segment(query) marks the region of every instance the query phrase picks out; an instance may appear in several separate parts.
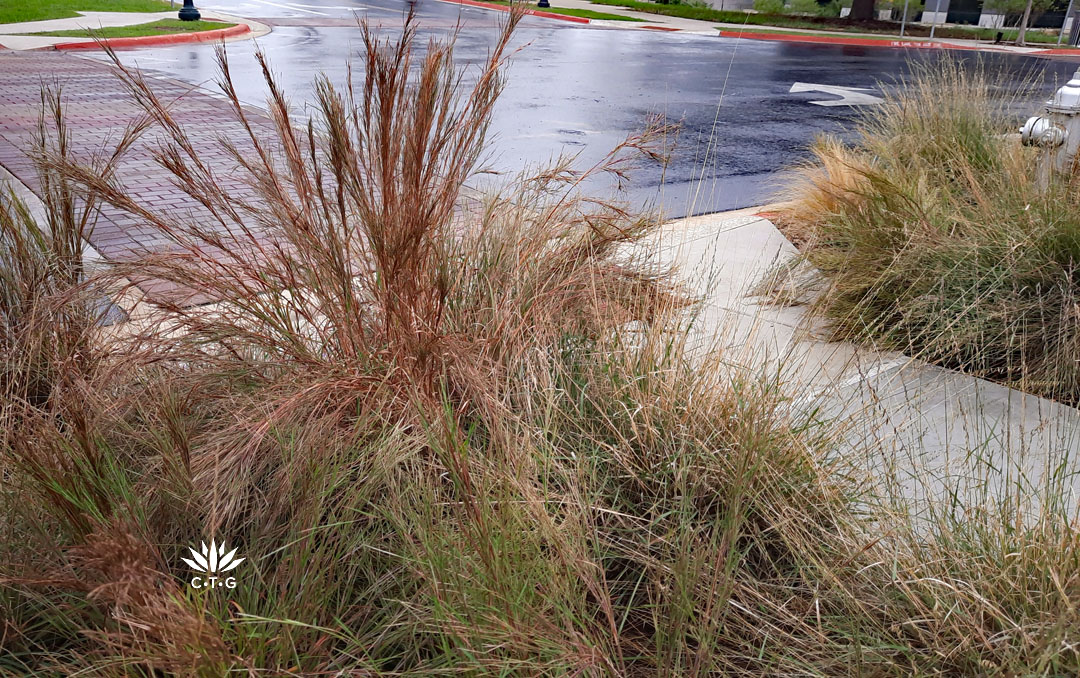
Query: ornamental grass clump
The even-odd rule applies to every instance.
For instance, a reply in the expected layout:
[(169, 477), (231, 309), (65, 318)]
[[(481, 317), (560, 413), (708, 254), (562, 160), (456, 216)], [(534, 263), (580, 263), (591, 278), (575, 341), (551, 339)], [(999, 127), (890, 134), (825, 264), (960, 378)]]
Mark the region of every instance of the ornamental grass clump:
[(1077, 311), (1080, 252), (1080, 184), (1074, 171), (1055, 173), (1044, 186), (1037, 171), (1040, 149), (1021, 146), (1016, 134), (1018, 110), (1034, 101), (1032, 85), (1002, 91), (984, 69), (947, 59), (939, 65), (919, 67), (906, 86), (886, 91), (884, 104), (868, 108), (858, 124), (856, 140), (849, 145), (827, 136), (814, 145), (815, 160), (803, 169), (782, 223), (804, 247), (802, 257), (821, 272), (827, 290), (814, 298), (814, 309), (831, 319), (837, 337), (869, 342), (1069, 403), (1080, 400), (1080, 315)]
[[(661, 226), (654, 219), (578, 192), (592, 173), (624, 174), (635, 159), (654, 162), (667, 127), (655, 120), (586, 171), (565, 162), (489, 196), (470, 192), (518, 10), (480, 71), (462, 74), (452, 63), (452, 43), (416, 48), (413, 20), (389, 42), (364, 29), (363, 66), (343, 85), (319, 80), (316, 113), (303, 125), (265, 66), (272, 126), (255, 119), (239, 102), (222, 52), (222, 88), (248, 138), (227, 146), (247, 189), (227, 188), (145, 77), (122, 69), (119, 75), (147, 116), (123, 138), (120, 154), (145, 130), (157, 133), (156, 157), (207, 211), (204, 222), (150, 209), (102, 165), (46, 145), (38, 156), (41, 175), (78, 199), (44, 202), (52, 224), (72, 205), (112, 205), (169, 238), (171, 248), (87, 273), (71, 255), (86, 229), (70, 230), (71, 245), (12, 249), (11, 280), (28, 280), (3, 310), (41, 319), (33, 338), (1, 344), (5, 365), (18, 365), (27, 345), (50, 349), (4, 383), (0, 456), (0, 675), (124, 676), (637, 676), (820, 675), (853, 676), (1075, 674), (1080, 583), (1076, 523), (1059, 503), (1032, 517), (1026, 494), (987, 510), (944, 510), (917, 529), (905, 507), (891, 504), (836, 451), (845, 432), (797, 408), (774, 373), (687, 348), (695, 304), (673, 270), (657, 264), (640, 245)], [(153, 289), (121, 327), (100, 328), (92, 301), (140, 282)], [(196, 549), (235, 557), (225, 588), (207, 589)], [(0, 223), (15, 239), (42, 233), (15, 199), (3, 203)]]

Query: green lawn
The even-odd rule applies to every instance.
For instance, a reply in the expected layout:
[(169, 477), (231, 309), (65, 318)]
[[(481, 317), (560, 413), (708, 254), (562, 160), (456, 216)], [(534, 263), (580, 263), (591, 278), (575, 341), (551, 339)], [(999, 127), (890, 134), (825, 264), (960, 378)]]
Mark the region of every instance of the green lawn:
[[(593, 4), (624, 7), (642, 12), (693, 19), (750, 26), (772, 26), (852, 33), (864, 33), (889, 35), (898, 37), (899, 22), (877, 20), (854, 23), (845, 19), (820, 17), (754, 14), (738, 11), (725, 11), (712, 8), (671, 4), (662, 4), (638, 0), (591, 0)], [(940, 26), (935, 31), (935, 37), (948, 38), (990, 40), (994, 39), (998, 29), (972, 27)], [(1026, 40), (1030, 43), (1057, 43), (1057, 33), (1029, 29)], [(905, 39), (927, 37), (930, 30), (929, 26), (908, 23)], [(1017, 29), (1002, 29), (1004, 41), (1015, 40)]]
[[(549, 8), (539, 8), (533, 3), (525, 3), (529, 9), (536, 9), (540, 11), (589, 19), (639, 22), (643, 21), (642, 19), (584, 9), (565, 8), (561, 8), (553, 6)], [(483, 0), (490, 4), (494, 4), (506, 6), (512, 4), (506, 0)]]
[(746, 12), (719, 10), (708, 7), (692, 6), (677, 4), (662, 4), (637, 0), (592, 0), (593, 4), (624, 7), (643, 12), (699, 20), (752, 25), (775, 25), (806, 28), (833, 28), (806, 17), (792, 17), (779, 15), (751, 14)]
[[(182, 21), (178, 19), (163, 19), (155, 22), (129, 26), (109, 27), (93, 30), (96, 37), (108, 38), (133, 37), (214, 30), (230, 27), (236, 24), (213, 21)], [(34, 33), (33, 35), (56, 37), (86, 37), (90, 34), (86, 30), (77, 29)]]
[(112, 11), (151, 12), (166, 11), (172, 8), (169, 2), (158, 0), (2, 0), (0, 4), (0, 24), (74, 17), (78, 16), (77, 11)]

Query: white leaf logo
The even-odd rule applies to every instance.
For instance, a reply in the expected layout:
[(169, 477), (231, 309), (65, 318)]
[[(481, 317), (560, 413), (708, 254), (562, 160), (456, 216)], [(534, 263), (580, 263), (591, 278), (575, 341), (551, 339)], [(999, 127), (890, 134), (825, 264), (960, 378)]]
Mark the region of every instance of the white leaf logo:
[(180, 559), (196, 572), (214, 575), (230, 571), (240, 564), (246, 558), (236, 558), (236, 548), (225, 554), (225, 544), (218, 546), (213, 538), (209, 547), (203, 541), (198, 552), (193, 548), (189, 548), (192, 559), (182, 558)]

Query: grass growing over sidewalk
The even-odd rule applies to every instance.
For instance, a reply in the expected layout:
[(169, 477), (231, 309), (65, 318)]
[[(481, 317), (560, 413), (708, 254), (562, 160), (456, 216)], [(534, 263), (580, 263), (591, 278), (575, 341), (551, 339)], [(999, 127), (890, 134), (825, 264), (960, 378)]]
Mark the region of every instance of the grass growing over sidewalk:
[[(303, 127), (262, 59), (276, 132), (249, 125), (254, 148), (223, 144), (256, 195), (230, 195), (147, 79), (116, 66), (149, 117), (98, 158), (72, 157), (59, 96), (48, 95), (37, 145), (29, 150), (40, 171), (49, 224), (37, 225), (23, 205), (6, 195), (0, 203), (0, 669), (4, 675), (186, 676), (262, 675), (451, 676), (851, 676), (1076, 675), (1080, 668), (1080, 536), (1062, 484), (1010, 486), (1009, 496), (965, 506), (923, 498), (918, 527), (908, 507), (871, 492), (833, 449), (836, 431), (795, 408), (774, 374), (732, 364), (722, 352), (694, 360), (686, 347), (688, 298), (678, 276), (634, 246), (659, 228), (657, 220), (572, 191), (593, 173), (624, 175), (635, 156), (654, 162), (667, 128), (654, 122), (583, 173), (566, 163), (518, 181), (471, 213), (457, 210), (463, 184), (484, 158), (485, 134), (499, 91), (517, 11), (487, 62), (461, 79), (448, 44), (414, 50), (415, 22), (389, 43), (365, 31), (355, 87), (318, 80), (314, 119)], [(169, 251), (88, 278), (78, 251), (100, 201), (123, 209), (171, 242)], [(147, 206), (114, 175), (141, 132), (159, 140), (157, 158), (230, 232)], [(102, 293), (134, 276), (172, 281), (219, 301), (194, 307), (161, 297), (125, 332), (100, 332), (92, 310)], [(186, 548), (213, 539), (243, 556), (235, 589), (192, 589)], [(252, 114), (241, 104), (221, 50), (222, 88), (240, 122)], [(1067, 480), (1074, 467), (1066, 457), (1054, 478)]]
[(78, 11), (140, 12), (156, 12), (167, 11), (174, 8), (170, 3), (157, 0), (18, 0), (0, 3), (0, 24), (74, 17), (79, 16)]
[(103, 38), (138, 37), (145, 36), (207, 31), (224, 29), (236, 25), (231, 23), (212, 21), (182, 21), (178, 19), (166, 19), (150, 23), (129, 26), (107, 27), (91, 31), (83, 30), (68, 30), (37, 33), (31, 35), (58, 37), (84, 37), (93, 36)]
[(829, 286), (816, 302), (816, 308), (833, 320), (838, 336), (879, 343), (947, 366), (1070, 403), (1080, 402), (1080, 182), (1073, 171), (1053, 175), (1043, 190), (1036, 172), (1038, 151), (1003, 136), (1018, 127), (1014, 111), (1023, 102), (1033, 112), (1039, 102), (1023, 99), (1023, 91), (1003, 95), (992, 87), (993, 78), (981, 71), (973, 73), (958, 61), (947, 61), (940, 70), (920, 69), (915, 80), (900, 91), (888, 91), (884, 105), (869, 108), (858, 128), (859, 139), (850, 147), (829, 136), (815, 144), (816, 163), (802, 170), (803, 180), (783, 221), (805, 244), (804, 257), (825, 275)]
[[(591, 0), (592, 4), (624, 7), (642, 12), (698, 20), (749, 26), (768, 26), (854, 33), (874, 33), (899, 35), (900, 24), (896, 22), (874, 20), (855, 22), (839, 18), (776, 15), (719, 10), (707, 7), (673, 4), (663, 4), (638, 0)], [(994, 40), (998, 29), (978, 28), (964, 28), (953, 26), (939, 26), (935, 32), (935, 37), (983, 40)], [(1026, 38), (1028, 42), (1056, 43), (1058, 36), (1056, 32), (1051, 33), (1030, 29)], [(905, 37), (928, 37), (931, 29), (927, 26), (908, 23)], [(1002, 29), (1005, 40), (1015, 40), (1017, 29)]]

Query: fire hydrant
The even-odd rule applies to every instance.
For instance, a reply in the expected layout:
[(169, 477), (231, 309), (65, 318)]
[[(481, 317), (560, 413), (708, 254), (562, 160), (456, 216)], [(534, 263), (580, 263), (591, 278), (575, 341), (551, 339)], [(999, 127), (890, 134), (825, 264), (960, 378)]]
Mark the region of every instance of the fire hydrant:
[(1021, 140), (1024, 145), (1037, 146), (1045, 149), (1040, 173), (1049, 174), (1050, 168), (1060, 171), (1070, 168), (1080, 147), (1080, 68), (1069, 81), (1057, 90), (1051, 99), (1046, 103), (1046, 114), (1029, 118), (1021, 129)]

